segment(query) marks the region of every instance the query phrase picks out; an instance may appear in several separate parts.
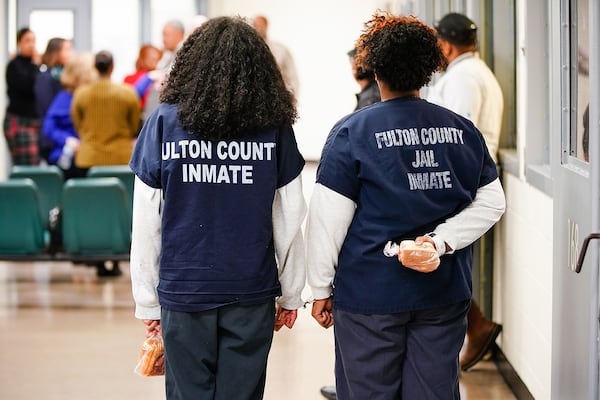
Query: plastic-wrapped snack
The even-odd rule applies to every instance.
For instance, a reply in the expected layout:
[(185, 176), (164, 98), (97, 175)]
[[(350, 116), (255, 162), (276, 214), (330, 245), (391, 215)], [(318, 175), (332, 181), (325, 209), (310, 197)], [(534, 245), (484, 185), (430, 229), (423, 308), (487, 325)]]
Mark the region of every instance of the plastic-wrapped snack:
[(422, 272), (433, 272), (439, 265), (440, 261), (438, 253), (434, 246), (428, 242), (424, 242), (420, 245), (417, 245), (414, 240), (403, 240), (399, 244), (389, 241), (384, 248), (384, 254), (388, 257), (397, 256), (400, 262), (407, 267)]
[(435, 270), (439, 265), (440, 261), (438, 253), (434, 246), (428, 242), (424, 242), (418, 246), (413, 240), (404, 240), (400, 243), (398, 256), (401, 263), (406, 266), (424, 272), (429, 272)]
[(146, 339), (143, 343), (140, 350), (140, 355), (136, 366), (134, 372), (142, 376), (157, 376), (164, 375), (164, 348), (162, 336), (159, 333)]

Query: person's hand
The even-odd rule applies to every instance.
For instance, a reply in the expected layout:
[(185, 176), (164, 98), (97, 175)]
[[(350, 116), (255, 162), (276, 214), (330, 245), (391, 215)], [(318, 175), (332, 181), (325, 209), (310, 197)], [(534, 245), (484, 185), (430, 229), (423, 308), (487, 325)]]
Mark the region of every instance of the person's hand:
[(431, 243), (435, 249), (436, 247), (436, 245), (434, 241), (431, 237), (427, 236), (419, 236), (415, 238), (415, 244), (417, 245), (421, 245), (425, 242)]
[(277, 306), (274, 329), (275, 331), (279, 331), (284, 325), (290, 329), (292, 328), (296, 320), (297, 316), (297, 310), (289, 310), (285, 309), (280, 306)]
[(399, 261), (406, 267), (422, 273), (429, 273), (437, 270), (440, 263), (439, 257), (436, 249), (436, 245), (432, 238), (428, 236), (420, 236), (414, 239), (414, 245), (421, 246), (425, 243), (431, 243), (431, 256), (424, 254), (430, 258), (423, 258), (423, 254), (418, 256), (413, 255), (407, 260), (404, 255), (407, 250), (403, 250), (401, 245), (401, 249), (398, 255)]
[(142, 320), (142, 321), (146, 327), (146, 336), (147, 338), (161, 333), (161, 329), (160, 320)]
[(76, 153), (79, 149), (80, 143), (80, 139), (73, 137), (67, 137), (65, 141), (65, 144), (73, 150), (73, 153)]
[(333, 310), (333, 305), (331, 297), (326, 299), (321, 299), (313, 301), (312, 310), (312, 317), (323, 327), (327, 329), (332, 326), (334, 322), (332, 308)]

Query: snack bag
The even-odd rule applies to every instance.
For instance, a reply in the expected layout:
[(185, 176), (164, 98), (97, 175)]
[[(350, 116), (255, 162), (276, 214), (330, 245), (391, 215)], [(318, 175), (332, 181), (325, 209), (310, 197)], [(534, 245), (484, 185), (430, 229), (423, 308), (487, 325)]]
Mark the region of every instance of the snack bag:
[(438, 268), (440, 262), (438, 253), (434, 246), (430, 242), (425, 242), (418, 246), (413, 240), (402, 240), (399, 245), (389, 240), (384, 249), (384, 255), (387, 257), (398, 257), (398, 260), (406, 267), (422, 272), (431, 272)]
[(404, 266), (423, 271), (433, 271), (438, 267), (440, 262), (438, 253), (434, 246), (428, 242), (424, 242), (420, 245), (418, 245), (412, 240), (404, 240), (400, 243), (398, 256), (399, 260)]
[(146, 339), (141, 346), (139, 359), (134, 371), (136, 373), (141, 376), (157, 376), (164, 375), (164, 349), (163, 340), (161, 334), (156, 334)]

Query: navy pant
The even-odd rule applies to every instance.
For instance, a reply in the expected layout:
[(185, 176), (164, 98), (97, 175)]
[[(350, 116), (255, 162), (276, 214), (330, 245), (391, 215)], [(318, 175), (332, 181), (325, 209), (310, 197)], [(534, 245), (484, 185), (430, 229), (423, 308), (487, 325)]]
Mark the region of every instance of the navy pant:
[(465, 301), (450, 306), (392, 314), (378, 315), (367, 315), (351, 313), (334, 309), (334, 323), (336, 361), (335, 368), (337, 399), (342, 400), (444, 400), (459, 399), (459, 371), (458, 356), (464, 340), (467, 324), (466, 317), (470, 301)]
[(231, 305), (207, 311), (190, 313), (162, 310), (161, 322), (165, 348), (165, 367), (166, 399), (171, 400), (244, 400), (262, 399), (265, 385), (267, 360), (273, 337), (275, 307), (274, 300), (263, 304), (249, 306)]

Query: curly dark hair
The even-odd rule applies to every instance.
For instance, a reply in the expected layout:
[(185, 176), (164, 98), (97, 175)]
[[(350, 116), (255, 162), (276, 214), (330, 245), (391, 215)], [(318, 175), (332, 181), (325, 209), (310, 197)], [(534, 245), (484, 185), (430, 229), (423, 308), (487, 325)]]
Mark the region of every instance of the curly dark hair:
[(162, 102), (178, 105), (178, 120), (183, 127), (202, 138), (217, 140), (238, 138), (251, 135), (259, 129), (279, 127), (293, 124), (297, 117), (295, 99), (292, 93), (286, 89), (281, 73), (267, 44), (242, 17), (217, 17), (209, 20), (192, 33), (186, 40), (177, 54), (166, 84), (160, 96)]
[(394, 91), (411, 91), (425, 86), (430, 80), (433, 73), (446, 67), (447, 61), (438, 44), (436, 31), (413, 16), (393, 16), (389, 14), (373, 15), (371, 20), (365, 23), (365, 29), (357, 43), (357, 63), (367, 70), (373, 70), (379, 79), (383, 81)]

